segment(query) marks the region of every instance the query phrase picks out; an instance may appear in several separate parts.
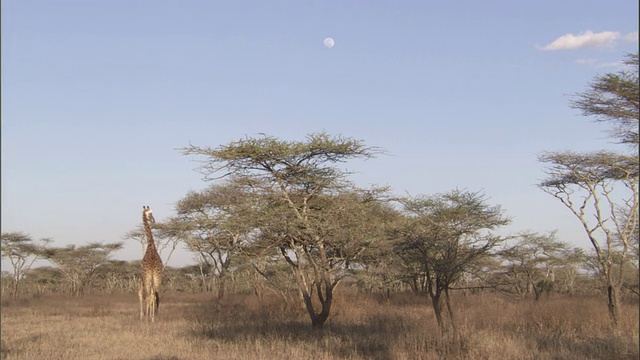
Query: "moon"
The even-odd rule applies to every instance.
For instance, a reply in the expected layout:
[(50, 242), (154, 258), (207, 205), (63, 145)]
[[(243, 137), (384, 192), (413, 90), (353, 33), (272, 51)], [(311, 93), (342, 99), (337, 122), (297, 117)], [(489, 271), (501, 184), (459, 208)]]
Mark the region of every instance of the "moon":
[(323, 42), (324, 46), (328, 48), (332, 48), (335, 44), (334, 38), (328, 37), (326, 38), (325, 38)]

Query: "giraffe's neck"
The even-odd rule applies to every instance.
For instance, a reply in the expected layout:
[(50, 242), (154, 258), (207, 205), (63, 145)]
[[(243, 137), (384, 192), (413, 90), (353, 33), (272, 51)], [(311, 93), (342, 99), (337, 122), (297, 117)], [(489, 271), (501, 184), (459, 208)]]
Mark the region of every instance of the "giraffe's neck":
[(151, 227), (146, 217), (143, 214), (143, 224), (146, 237), (147, 241), (147, 249), (155, 249), (155, 245), (152, 234)]

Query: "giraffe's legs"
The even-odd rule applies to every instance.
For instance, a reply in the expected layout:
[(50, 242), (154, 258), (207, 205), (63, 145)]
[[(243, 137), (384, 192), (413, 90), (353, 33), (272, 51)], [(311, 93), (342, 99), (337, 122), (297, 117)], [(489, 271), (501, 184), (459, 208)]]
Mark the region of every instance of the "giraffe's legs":
[(148, 293), (147, 294), (146, 305), (147, 309), (146, 309), (148, 317), (150, 318), (151, 322), (155, 322), (155, 315), (154, 306), (155, 306), (154, 302), (154, 297), (152, 294), (152, 290)]
[(138, 294), (140, 306), (140, 320), (143, 320), (145, 315), (144, 312), (145, 303), (144, 292), (144, 285), (142, 281), (141, 282), (139, 288)]
[(152, 295), (154, 298), (154, 312), (158, 313), (160, 303), (159, 292), (160, 287), (161, 283), (161, 273), (154, 273), (153, 276), (153, 290)]
[(150, 318), (151, 322), (155, 322), (155, 316), (158, 305), (157, 300), (157, 291), (152, 287), (147, 295), (146, 303), (147, 309), (147, 313)]
[(159, 294), (158, 290), (161, 282), (161, 273), (158, 272), (154, 273), (150, 273), (144, 276), (145, 284), (143, 294), (144, 298), (145, 314), (149, 319), (150, 317), (151, 322), (155, 322), (155, 316), (158, 310), (159, 306)]
[(153, 322), (155, 313), (154, 311), (155, 301), (155, 297), (154, 295), (155, 291), (153, 281), (154, 276), (150, 273), (142, 275), (140, 290), (139, 289), (140, 308), (141, 306), (140, 313), (141, 319), (148, 318)]

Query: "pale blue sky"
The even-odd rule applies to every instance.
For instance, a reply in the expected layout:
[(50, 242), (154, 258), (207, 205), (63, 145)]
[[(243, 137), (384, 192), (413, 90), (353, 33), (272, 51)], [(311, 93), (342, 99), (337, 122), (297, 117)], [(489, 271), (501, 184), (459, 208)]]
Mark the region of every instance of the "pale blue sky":
[[(591, 150), (616, 147), (606, 138), (605, 128), (568, 107), (570, 95), (584, 90), (596, 75), (620, 70), (615, 64), (638, 49), (638, 0), (580, 1), (150, 1), (59, 1), (3, 0), (2, 5), (2, 231), (24, 231), (35, 238), (52, 237), (57, 245), (120, 241), (125, 233), (139, 225), (141, 206), (150, 204), (158, 221), (173, 215), (173, 204), (188, 191), (205, 188), (193, 158), (183, 156), (175, 149), (189, 145), (215, 146), (262, 133), (288, 140), (301, 140), (309, 133), (321, 131), (361, 139), (368, 145), (385, 148), (389, 154), (366, 162), (349, 162), (346, 167), (358, 172), (353, 178), (359, 185), (390, 185), (396, 194), (432, 194), (458, 188), (481, 190), (515, 219), (505, 232), (557, 230), (560, 238), (586, 248), (587, 242), (576, 220), (561, 204), (534, 186), (544, 175), (536, 156), (545, 150)], [(129, 260), (141, 257), (140, 245), (130, 242), (114, 257)], [(181, 266), (191, 261), (191, 254), (177, 253), (168, 265)], [(333, 49), (322, 45), (326, 36), (336, 39)]]

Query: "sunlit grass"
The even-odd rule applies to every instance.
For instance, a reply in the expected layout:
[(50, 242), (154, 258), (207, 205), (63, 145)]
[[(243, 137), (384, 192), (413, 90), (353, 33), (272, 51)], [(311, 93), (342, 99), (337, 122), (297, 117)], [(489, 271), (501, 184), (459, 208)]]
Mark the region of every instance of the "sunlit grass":
[(213, 305), (213, 296), (206, 294), (164, 294), (159, 317), (155, 324), (141, 323), (138, 318), (138, 304), (136, 295), (88, 295), (80, 298), (55, 295), (21, 298), (14, 300), (2, 299), (2, 355), (8, 359), (263, 359), (538, 359), (638, 359), (638, 303), (626, 304), (623, 309), (625, 316), (618, 332), (612, 332), (603, 299), (584, 297), (554, 297), (538, 302), (508, 298), (500, 295), (486, 294), (454, 298), (457, 310), (459, 335), (440, 333), (426, 299), (412, 294), (393, 294), (388, 302), (376, 294), (359, 294), (346, 291), (338, 294), (332, 316), (323, 331), (314, 331), (299, 304), (281, 304), (276, 297), (266, 297), (261, 303), (252, 295), (232, 294), (219, 306)]

